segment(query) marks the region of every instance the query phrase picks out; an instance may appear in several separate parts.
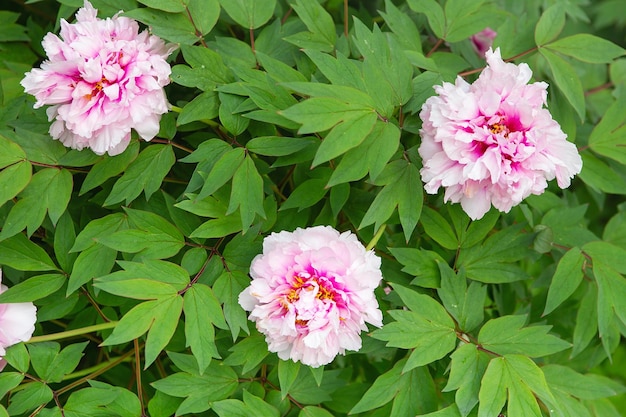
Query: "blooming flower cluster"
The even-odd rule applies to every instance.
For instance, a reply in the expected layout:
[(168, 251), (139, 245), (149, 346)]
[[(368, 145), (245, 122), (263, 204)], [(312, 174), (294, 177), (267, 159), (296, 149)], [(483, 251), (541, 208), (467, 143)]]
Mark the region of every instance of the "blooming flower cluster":
[(239, 295), (239, 304), (250, 313), (249, 318), (256, 322), (257, 329), (265, 335), (270, 351), (276, 352), (281, 359), (297, 361), (315, 367), (330, 363), (337, 354), (344, 354), (346, 349), (356, 351), (361, 348), (360, 332), (367, 329), (366, 322), (378, 327), (382, 326), (382, 315), (373, 292), (382, 278), (380, 270), (380, 259), (371, 251), (367, 251), (354, 234), (347, 232), (341, 234), (329, 226), (319, 226), (290, 232), (273, 233), (264, 240), (262, 253), (252, 261), (250, 272), (253, 279), (250, 286)]
[[(6, 353), (7, 348), (17, 343), (29, 340), (35, 329), (34, 325), (36, 321), (36, 308), (33, 303), (29, 302), (21, 303), (0, 304), (0, 370), (4, 369), (6, 362), (3, 358)], [(0, 293), (6, 291), (7, 287), (0, 283)], [(1, 283), (2, 274), (0, 269), (0, 281)]]
[(568, 187), (573, 176), (581, 171), (582, 161), (574, 144), (570, 143), (558, 124), (545, 107), (547, 95), (547, 84), (543, 82), (528, 83), (533, 74), (527, 64), (516, 65), (502, 61), (499, 49), (485, 53), (488, 66), (471, 85), (458, 76), (455, 84), (447, 83), (435, 87), (436, 95), (427, 99), (420, 113), (423, 124), (420, 134), (423, 139), (418, 151), (423, 159), (421, 174), (427, 192), (433, 194), (441, 187), (445, 188), (444, 201), (460, 202), (466, 213), (473, 219), (480, 219), (493, 206), (506, 213), (530, 194), (542, 194), (549, 181), (556, 178), (560, 188)]
[(139, 33), (139, 26), (135, 20), (117, 15), (112, 18), (102, 19), (97, 18), (97, 10), (86, 0), (83, 7), (77, 13), (74, 25), (61, 19), (60, 38), (51, 33), (46, 34), (42, 44), (49, 58), (40, 67), (27, 72), (21, 83), (26, 92), (36, 97), (36, 108), (46, 105), (53, 105), (47, 109), (48, 120), (53, 121), (49, 131), (53, 138), (60, 140), (64, 145), (76, 149), (90, 148), (97, 154), (117, 155), (125, 150), (131, 138), (131, 129), (135, 129), (141, 138), (150, 141), (158, 132), (161, 115), (169, 110), (163, 87), (169, 83), (170, 67), (165, 59), (176, 47), (145, 31)]

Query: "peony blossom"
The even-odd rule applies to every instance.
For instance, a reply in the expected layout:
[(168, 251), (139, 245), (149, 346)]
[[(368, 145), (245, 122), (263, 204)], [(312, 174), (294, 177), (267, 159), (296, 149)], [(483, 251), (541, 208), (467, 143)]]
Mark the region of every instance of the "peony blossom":
[(382, 315), (373, 291), (382, 279), (380, 269), (381, 260), (371, 251), (367, 251), (352, 232), (340, 233), (328, 225), (287, 232), (273, 233), (263, 241), (263, 253), (256, 256), (252, 262), (250, 272), (253, 279), (250, 286), (239, 295), (239, 303), (245, 310), (250, 311), (249, 319), (256, 322), (257, 329), (264, 334), (270, 351), (275, 352), (284, 360), (300, 361), (315, 368), (330, 363), (338, 353), (344, 355), (346, 350), (358, 351), (361, 347), (360, 331), (367, 331), (366, 322), (378, 327), (382, 326)]
[(495, 31), (488, 27), (483, 30), (471, 36), (470, 40), (474, 49), (478, 55), (484, 58), (487, 51), (490, 49), (497, 34)]
[(131, 129), (135, 129), (141, 138), (149, 142), (158, 132), (161, 115), (169, 110), (163, 87), (169, 83), (170, 67), (165, 59), (176, 47), (145, 31), (139, 33), (139, 26), (135, 20), (117, 15), (112, 18), (97, 19), (97, 10), (86, 0), (83, 7), (77, 11), (75, 24), (61, 20), (60, 38), (49, 32), (41, 43), (49, 58), (40, 67), (26, 73), (21, 83), (26, 92), (36, 97), (35, 109), (45, 105), (53, 105), (47, 109), (48, 119), (53, 122), (49, 130), (52, 137), (59, 140), (66, 146), (76, 149), (90, 148), (97, 154), (117, 155), (125, 150), (131, 138)]
[(543, 193), (549, 181), (556, 178), (560, 188), (568, 187), (573, 176), (581, 171), (582, 161), (574, 144), (570, 143), (559, 125), (546, 108), (547, 84), (543, 82), (529, 83), (532, 73), (527, 64), (505, 63), (501, 58), (499, 48), (494, 52), (490, 49), (486, 52), (487, 66), (474, 83), (469, 84), (458, 76), (455, 85), (447, 82), (435, 87), (436, 95), (427, 99), (420, 113), (423, 124), (420, 134), (423, 139), (418, 151), (423, 159), (421, 174), (427, 193), (435, 194), (441, 186), (445, 189), (444, 201), (460, 202), (466, 213), (473, 219), (480, 219), (493, 206), (505, 213), (529, 195)]
[[(34, 325), (36, 321), (36, 308), (32, 302), (25, 302), (23, 303), (18, 303), (0, 304), (0, 371), (5, 367), (6, 362), (3, 358), (6, 353), (6, 349), (10, 346), (30, 339), (35, 329)], [(8, 289), (5, 285), (0, 284), (0, 294)], [(0, 283), (2, 276), (0, 269)]]

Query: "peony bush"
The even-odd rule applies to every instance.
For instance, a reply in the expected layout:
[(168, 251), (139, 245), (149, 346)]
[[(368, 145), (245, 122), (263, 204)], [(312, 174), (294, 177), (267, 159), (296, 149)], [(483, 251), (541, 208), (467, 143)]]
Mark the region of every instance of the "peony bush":
[(626, 56), (625, 25), (614, 0), (518, 2), (481, 0), (45, 0), (2, 4), (0, 88), (0, 416), (79, 417), (260, 416), (267, 417), (390, 416), (399, 417), (618, 417), (626, 414), (626, 204)]

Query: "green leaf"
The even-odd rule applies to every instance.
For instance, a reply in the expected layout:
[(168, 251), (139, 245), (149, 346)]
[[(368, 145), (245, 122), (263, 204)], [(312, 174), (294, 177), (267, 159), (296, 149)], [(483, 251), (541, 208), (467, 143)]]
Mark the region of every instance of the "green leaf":
[(31, 277), (24, 281), (11, 287), (0, 294), (0, 303), (14, 303), (31, 302), (45, 297), (55, 292), (64, 285), (67, 279), (63, 274), (46, 274)]
[(445, 261), (436, 253), (431, 251), (427, 251), (423, 249), (403, 248), (389, 248), (390, 252), (403, 267), (402, 271), (416, 277), (412, 284), (430, 288), (440, 288), (440, 273), (438, 264)]
[(267, 343), (263, 335), (257, 334), (246, 337), (229, 349), (231, 353), (224, 361), (224, 365), (235, 366), (243, 365), (242, 372), (244, 374), (248, 373), (257, 367), (269, 353), (267, 347)]
[(12, 236), (26, 228), (30, 236), (42, 224), (46, 211), (54, 225), (66, 209), (70, 199), (73, 185), (72, 175), (65, 169), (45, 168), (33, 175), (31, 181), (21, 193), (21, 199), (13, 207), (0, 234), (0, 239)]
[(96, 244), (97, 244), (97, 238), (113, 233), (119, 230), (124, 230), (128, 228), (127, 216), (122, 213), (113, 213), (103, 217), (92, 220), (86, 225), (76, 238), (70, 252), (79, 252), (89, 248)]
[[(583, 168), (579, 176), (586, 184), (599, 191), (616, 194), (626, 194), (626, 182), (623, 177), (618, 174), (615, 169), (589, 152), (582, 152), (581, 156), (583, 163)], [(616, 151), (613, 155), (620, 155)]]
[(356, 46), (364, 57), (362, 68), (366, 89), (376, 104), (377, 111), (384, 117), (393, 117), (393, 109), (406, 103), (412, 97), (412, 78), (413, 72), (411, 64), (404, 53), (396, 43), (395, 38), (386, 36), (375, 24), (371, 32), (361, 21), (355, 18), (354, 39)]
[(459, 326), (464, 332), (469, 333), (482, 323), (484, 315), (484, 305), (487, 293), (487, 287), (476, 282), (472, 282), (468, 289), (465, 275), (462, 270), (457, 274), (446, 264), (442, 262), (437, 262), (441, 275), (441, 286), (438, 290), (438, 294), (442, 301), (446, 309), (456, 320)]
[(72, 393), (64, 406), (64, 412), (67, 417), (81, 417), (86, 414), (93, 415), (114, 415), (122, 417), (137, 417), (141, 415), (141, 404), (136, 395), (126, 389), (109, 385), (98, 381), (89, 381), (92, 387), (79, 390)]
[(450, 406), (435, 412), (426, 414), (420, 415), (420, 417), (464, 417), (460, 412), (457, 406), (457, 405), (454, 404)]
[(74, 292), (84, 284), (95, 278), (108, 274), (113, 267), (118, 252), (99, 244), (96, 244), (81, 252), (75, 261), (73, 269), (68, 282), (68, 286), (66, 294), (68, 296)]
[(226, 214), (232, 214), (238, 207), (240, 214), (243, 233), (245, 233), (253, 222), (257, 213), (263, 218), (265, 218), (265, 214), (263, 206), (264, 193), (263, 188), (263, 179), (259, 174), (252, 158), (248, 155), (235, 172), (233, 178), (231, 196), (229, 206)]
[(383, 328), (373, 332), (372, 337), (387, 342), (387, 346), (413, 350), (403, 370), (405, 372), (420, 366), (424, 366), (442, 358), (455, 348), (456, 338), (453, 325), (449, 326), (430, 320), (419, 314), (412, 312), (397, 310), (392, 310), (388, 313), (397, 321), (386, 324)]
[(21, 271), (41, 271), (58, 270), (58, 269), (47, 253), (39, 246), (31, 241), (22, 234), (18, 234), (0, 242), (0, 265), (6, 265)]
[(581, 301), (576, 317), (576, 323), (573, 336), (573, 347), (571, 356), (574, 357), (583, 351), (589, 344), (598, 331), (598, 306), (597, 302), (598, 298), (597, 289), (596, 285), (588, 285), (587, 291)]
[(542, 14), (536, 25), (534, 37), (536, 45), (540, 47), (556, 38), (561, 32), (565, 24), (565, 12), (563, 4), (559, 3), (556, 3), (546, 9)]
[(217, 280), (213, 286), (213, 289), (216, 296), (223, 304), (223, 310), (226, 321), (230, 329), (234, 342), (242, 329), (249, 334), (247, 323), (248, 322), (246, 313), (238, 302), (239, 295), (245, 288), (249, 286), (250, 280), (247, 274), (237, 271), (224, 272)]
[(221, 6), (232, 19), (241, 26), (247, 29), (256, 29), (265, 24), (272, 17), (276, 4), (276, 0), (220, 0)]
[(293, 208), (298, 208), (300, 211), (317, 203), (324, 197), (329, 190), (326, 187), (327, 179), (313, 178), (305, 181), (298, 185), (297, 187), (281, 205), (280, 210), (285, 210)]
[(124, 315), (111, 334), (103, 343), (103, 346), (119, 344), (132, 340), (141, 336), (147, 332), (155, 319), (159, 306), (165, 302), (164, 299), (157, 299), (141, 303), (134, 307)]
[(398, 192), (397, 196), (398, 204), (398, 212), (400, 220), (404, 233), (405, 241), (408, 242), (421, 216), (423, 203), (423, 188), (420, 182), (420, 175), (417, 167), (413, 164), (408, 164), (407, 168), (405, 172), (398, 183), (400, 187), (404, 185), (404, 192)]
[[(337, 184), (361, 179), (369, 171), (373, 181), (380, 175), (386, 165), (397, 150), (400, 140), (400, 131), (397, 126), (392, 123), (387, 123), (376, 121), (372, 130), (360, 145), (346, 152), (339, 164), (333, 172), (327, 186), (331, 187)], [(417, 192), (421, 192), (421, 186), (415, 187)], [(407, 194), (414, 194), (409, 191)], [(411, 180), (410, 184), (414, 184)]]
[(221, 238), (221, 237), (236, 233), (242, 230), (241, 217), (238, 215), (234, 214), (229, 216), (208, 220), (202, 224), (190, 234), (189, 238)]
[(582, 399), (591, 400), (609, 397), (625, 393), (626, 387), (617, 381), (608, 378), (604, 376), (592, 374), (581, 374), (566, 366), (555, 364), (549, 364), (541, 368), (544, 374), (547, 382), (552, 389), (557, 389), (565, 392), (575, 397)]
[(375, 229), (378, 229), (382, 224), (388, 220), (397, 205), (400, 222), (403, 228), (405, 239), (408, 241), (419, 220), (422, 210), (422, 197), (423, 191), (420, 182), (416, 180), (419, 178), (419, 172), (414, 164), (401, 162), (403, 167), (399, 174), (399, 178), (394, 176), (376, 197), (368, 209), (360, 223), (359, 228), (365, 227), (375, 222)]
[(243, 162), (245, 158), (245, 152), (243, 148), (235, 148), (226, 152), (216, 161), (211, 170), (206, 177), (202, 189), (196, 198), (202, 199), (212, 194), (229, 181)]
[[(305, 49), (304, 51), (322, 73), (331, 83), (331, 85), (305, 83), (297, 84), (288, 84), (289, 87), (308, 95), (333, 97), (342, 100), (350, 97), (350, 101), (354, 101), (373, 104), (371, 97), (364, 93), (366, 88), (358, 61), (352, 60), (347, 57), (338, 51), (335, 56), (312, 49)], [(321, 90), (325, 90), (325, 94), (321, 94)], [(349, 88), (341, 88), (345, 86)]]
[(448, 0), (445, 5), (446, 29), (446, 34), (445, 39), (449, 42), (459, 42), (482, 30), (490, 24), (492, 24), (500, 17), (505, 15), (502, 10), (491, 4), (480, 1), (476, 1), (469, 4), (463, 0)]
[(29, 161), (23, 160), (9, 166), (0, 172), (0, 208), (8, 201), (12, 199), (17, 195), (28, 185), (31, 180), (32, 174), (32, 166)]
[(44, 382), (34, 381), (25, 386), (23, 390), (18, 391), (11, 396), (11, 401), (7, 409), (8, 413), (11, 415), (21, 415), (29, 411), (31, 411), (42, 405), (45, 405), (53, 399), (53, 391)]
[[(622, 95), (606, 110), (601, 120), (592, 131), (589, 137), (589, 147), (596, 153), (613, 159), (623, 164), (626, 164), (626, 151), (623, 145), (626, 134), (626, 128), (624, 124), (626, 121), (626, 116), (623, 111), (624, 106), (626, 106), (626, 96)], [(607, 192), (612, 192), (608, 189)]]
[(463, 417), (466, 417), (478, 403), (481, 384), (481, 380), (486, 370), (489, 363), (489, 356), (485, 353), (481, 351), (473, 344), (463, 344), (451, 355), (450, 376), (447, 384), (443, 390), (445, 392), (456, 390), (455, 399), (459, 414)]
[(278, 365), (278, 376), (281, 392), (281, 396), (283, 399), (288, 395), (289, 391), (296, 379), (301, 366), (300, 362), (296, 362), (289, 360), (279, 360)]
[(420, 38), (420, 34), (415, 24), (409, 15), (395, 6), (391, 0), (385, 0), (385, 12), (379, 12), (386, 24), (397, 37), (400, 42), (403, 49), (408, 50), (413, 50), (421, 53), (421, 43), (417, 42), (412, 42), (412, 40)]
[(179, 13), (185, 11), (189, 0), (139, 0), (139, 2), (151, 8), (157, 9), (172, 13)]
[(478, 340), (481, 345), (487, 349), (501, 355), (512, 354), (523, 354), (533, 357), (538, 357), (547, 356), (569, 348), (571, 345), (567, 342), (555, 336), (548, 334), (552, 326), (546, 325), (535, 325), (528, 327), (523, 327), (527, 318), (525, 315), (516, 315), (514, 316), (505, 316), (489, 320), (485, 324), (481, 329), (478, 336)]
[(139, 152), (139, 142), (132, 140), (125, 151), (119, 155), (113, 156), (105, 155), (102, 160), (101, 160), (91, 167), (79, 191), (79, 195), (82, 195), (88, 191), (102, 184), (107, 180), (125, 171), (130, 164), (136, 159)]
[(429, 236), (439, 244), (447, 249), (456, 250), (459, 246), (459, 241), (449, 224), (439, 213), (428, 207), (424, 207), (422, 210), (421, 221), (427, 235)]
[(181, 291), (189, 286), (190, 280), (187, 271), (180, 266), (176, 264), (160, 260), (148, 260), (140, 262), (118, 261), (125, 271), (118, 271), (108, 276), (113, 276), (131, 279), (141, 278), (168, 284), (174, 287), (177, 291)]
[(71, 271), (74, 262), (78, 254), (70, 253), (71, 248), (75, 242), (76, 235), (74, 223), (68, 211), (66, 211), (60, 218), (56, 226), (54, 234), (54, 253), (58, 262), (63, 270), (67, 272)]
[(211, 362), (211, 358), (220, 358), (220, 355), (215, 344), (215, 332), (212, 324), (216, 324), (219, 328), (227, 328), (222, 309), (218, 300), (214, 294), (211, 288), (205, 285), (196, 283), (185, 292), (183, 309), (185, 316), (185, 330), (186, 344), (191, 350), (198, 363), (200, 374), (204, 372)]
[[(181, 13), (169, 13), (164, 11), (147, 8), (137, 8), (137, 9), (126, 11), (123, 16), (137, 20), (150, 27), (152, 33), (162, 38), (170, 41), (187, 45), (192, 45), (199, 41), (199, 36), (193, 24), (185, 14)], [(213, 0), (209, 4), (217, 3)]]
[(559, 39), (544, 46), (549, 49), (585, 62), (601, 64), (602, 63), (609, 63), (620, 56), (626, 54), (626, 50), (610, 41), (590, 34), (582, 33)]
[(264, 136), (262, 137), (256, 137), (252, 139), (246, 144), (246, 148), (250, 151), (257, 154), (267, 156), (281, 156), (290, 155), (309, 146), (312, 143), (317, 143), (317, 141), (311, 138), (296, 138), (276, 136)]
[(394, 284), (394, 290), (398, 292), (402, 300), (411, 311), (393, 310), (388, 312), (396, 321), (385, 325), (384, 327), (373, 332), (372, 337), (387, 341), (387, 346), (398, 347), (405, 349), (414, 349), (404, 368), (405, 372), (416, 367), (425, 365), (441, 358), (454, 349), (456, 338), (454, 321), (450, 317), (442, 306), (432, 298), (396, 284)]
[(24, 343), (19, 343), (11, 346), (6, 349), (6, 353), (3, 359), (7, 361), (10, 365), (20, 372), (24, 373), (28, 372), (30, 364), (30, 356)]
[(157, 301), (161, 301), (154, 311), (154, 318), (146, 339), (145, 350), (145, 362), (144, 369), (147, 369), (156, 359), (160, 353), (166, 346), (174, 334), (178, 324), (183, 308), (183, 298), (179, 294)]
[(81, 359), (88, 342), (85, 342), (69, 345), (60, 350), (60, 345), (55, 342), (45, 342), (28, 345), (32, 366), (40, 378), (44, 381), (50, 383), (62, 382), (64, 376), (75, 370)]
[(137, 338), (148, 332), (145, 349), (145, 369), (149, 366), (168, 343), (175, 331), (183, 306), (183, 297), (176, 295), (144, 302), (134, 307), (123, 316), (110, 335), (102, 342), (102, 346), (110, 346), (124, 343)]
[(110, 293), (123, 297), (144, 300), (148, 300), (162, 298), (169, 296), (175, 295), (179, 292), (175, 287), (169, 284), (157, 281), (147, 278), (141, 278), (137, 277), (133, 274), (128, 274), (123, 271), (119, 271), (112, 274), (106, 275), (94, 280), (94, 287), (98, 288)]
[[(321, 132), (332, 128), (342, 122), (364, 118), (368, 115), (372, 115), (375, 121), (376, 116), (372, 108), (367, 104), (363, 104), (359, 101), (355, 102), (348, 102), (343, 99), (328, 97), (313, 97), (296, 104), (287, 109), (280, 111), (279, 113), (291, 120), (303, 124), (298, 131), (299, 134), (306, 134), (316, 132)], [(289, 83), (288, 87), (294, 83)], [(370, 122), (373, 126), (374, 121)]]
[(407, 2), (411, 9), (419, 13), (425, 14), (428, 20), (429, 25), (436, 36), (441, 39), (445, 39), (445, 18), (443, 9), (439, 3), (434, 0), (408, 0)]
[(191, 101), (184, 106), (177, 119), (177, 125), (182, 125), (196, 121), (202, 121), (211, 120), (217, 117), (219, 113), (219, 103), (218, 94), (214, 91), (205, 91), (197, 96)]
[(598, 323), (599, 335), (602, 341), (602, 345), (610, 359), (613, 348), (611, 347), (609, 335), (610, 334), (614, 316), (616, 316), (624, 323), (626, 323), (626, 307), (622, 301), (626, 295), (626, 283), (623, 276), (609, 266), (600, 262), (594, 262), (593, 267), (593, 272), (597, 282), (598, 288)]
[(557, 86), (577, 113), (581, 120), (584, 120), (585, 114), (585, 102), (582, 84), (578, 75), (572, 66), (564, 59), (544, 48), (538, 50), (547, 61), (552, 71), (553, 78)]
[(322, 408), (314, 406), (306, 406), (299, 411), (298, 417), (333, 417), (333, 414), (332, 414), (328, 411)]
[(416, 368), (405, 373), (406, 360), (402, 359), (396, 363), (392, 369), (377, 377), (373, 384), (347, 414), (357, 414), (383, 406), (393, 400), (393, 410), (390, 415), (397, 417), (420, 414), (436, 408), (429, 398), (435, 395), (430, 375), (425, 367)]
[(19, 372), (9, 372), (5, 371), (5, 372), (0, 373), (0, 398), (2, 398), (10, 391), (17, 387), (21, 383), (24, 378), (23, 374)]
[(189, 0), (188, 5), (188, 17), (189, 19), (193, 18), (193, 24), (197, 34), (198, 32), (203, 35), (207, 35), (211, 31), (218, 21), (220, 14), (220, 2), (217, 0)]
[(160, 187), (163, 180), (175, 162), (175, 156), (171, 145), (152, 144), (145, 148), (138, 156), (128, 167), (123, 175), (115, 183), (111, 192), (104, 202), (105, 206), (112, 205), (124, 201), (127, 205), (136, 198), (143, 191), (148, 200)]
[[(127, 213), (130, 224), (147, 233), (144, 238), (148, 241), (148, 246), (138, 254), (142, 258), (168, 258), (177, 254), (185, 243), (184, 236), (177, 228), (164, 218), (156, 214), (146, 211), (124, 208), (125, 212)], [(119, 231), (121, 235), (126, 231)]]
[(3, 135), (0, 135), (0, 148), (4, 149), (0, 157), (0, 168), (4, 168), (24, 160), (26, 159), (26, 155), (20, 146)]
[(226, 398), (232, 394), (239, 385), (238, 376), (231, 368), (213, 360), (203, 375), (193, 375), (181, 372), (172, 374), (163, 379), (151, 383), (152, 386), (159, 391), (175, 397), (181, 397), (198, 396), (207, 402), (212, 401), (217, 401)]
[(583, 267), (585, 259), (579, 248), (574, 247), (567, 252), (559, 261), (550, 286), (543, 315), (547, 315), (573, 294), (573, 293), (579, 285), (583, 278)]
[(219, 118), (222, 124), (227, 131), (234, 136), (237, 136), (241, 134), (249, 127), (250, 119), (246, 118), (239, 114), (238, 109), (244, 102), (245, 98), (237, 95), (219, 92), (220, 105), (219, 110)]
[(295, 35), (288, 36), (284, 39), (302, 48), (309, 48), (316, 49), (320, 51), (329, 52), (333, 51), (337, 38), (334, 22), (331, 15), (316, 1), (297, 0), (291, 7), (295, 10), (299, 17), (309, 30), (309, 32), (302, 32)]
[(458, 267), (463, 267), (468, 278), (485, 283), (499, 283), (519, 281), (528, 278), (527, 272), (517, 265), (516, 261), (528, 256), (529, 248), (534, 237), (532, 234), (520, 232), (522, 224), (505, 228), (491, 235), (479, 246), (474, 246), (468, 249), (460, 251), (457, 263)]
[(622, 274), (626, 274), (626, 250), (620, 247), (607, 242), (597, 241), (591, 241), (582, 246), (582, 252), (591, 258), (592, 263), (595, 265), (600, 265), (614, 270)]

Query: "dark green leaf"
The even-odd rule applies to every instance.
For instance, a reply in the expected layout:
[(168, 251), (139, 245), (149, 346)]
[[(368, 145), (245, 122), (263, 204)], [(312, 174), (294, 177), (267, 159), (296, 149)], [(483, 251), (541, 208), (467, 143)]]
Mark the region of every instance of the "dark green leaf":
[(67, 277), (61, 274), (47, 274), (31, 277), (18, 284), (11, 287), (0, 294), (0, 303), (14, 303), (31, 302), (45, 297), (57, 291), (66, 282)]
[(120, 174), (128, 167), (130, 163), (136, 159), (139, 151), (139, 141), (131, 141), (126, 150), (122, 153), (113, 157), (106, 155), (90, 169), (85, 179), (82, 184), (79, 195), (81, 195), (103, 183), (108, 179)]
[(487, 349), (502, 355), (509, 354), (523, 354), (532, 357), (538, 357), (547, 356), (561, 351), (570, 347), (569, 343), (555, 336), (548, 333), (552, 326), (544, 325), (535, 325), (528, 327), (523, 327), (527, 319), (525, 315), (517, 315), (515, 316), (505, 316), (487, 321), (480, 331), (478, 338), (479, 343)]
[(39, 246), (29, 240), (22, 234), (18, 234), (0, 242), (0, 265), (7, 265), (13, 268), (24, 271), (42, 271), (59, 270), (46, 252)]
[(580, 249), (575, 247), (571, 249), (560, 259), (553, 277), (548, 294), (546, 304), (543, 315), (549, 314), (564, 301), (571, 296), (579, 285), (583, 278), (583, 266), (585, 259)]
[(175, 156), (171, 145), (166, 145), (154, 144), (145, 148), (133, 162), (129, 166), (121, 178), (116, 181), (110, 194), (105, 201), (103, 205), (112, 205), (124, 201), (128, 204), (136, 198), (143, 190), (147, 200), (151, 195), (159, 189), (163, 180), (175, 162)]
[(253, 222), (257, 214), (265, 219), (265, 214), (263, 206), (264, 193), (263, 190), (263, 180), (258, 172), (255, 163), (248, 154), (235, 172), (233, 176), (232, 188), (230, 202), (226, 215), (233, 213), (238, 207), (240, 214), (243, 233), (245, 233)]
[(610, 41), (590, 34), (582, 33), (559, 39), (544, 46), (549, 49), (572, 57), (581, 61), (592, 63), (609, 63), (616, 58), (625, 54), (626, 50)]
[(541, 47), (542, 46), (556, 38), (560, 34), (565, 24), (565, 14), (564, 5), (557, 3), (547, 8), (542, 14), (535, 28), (535, 32), (534, 36), (536, 45)]
[(241, 26), (247, 29), (256, 29), (264, 24), (272, 17), (274, 9), (276, 5), (276, 0), (221, 0), (220, 3), (222, 7), (231, 18)]
[(547, 61), (551, 69), (554, 81), (559, 89), (567, 99), (577, 113), (581, 120), (584, 120), (585, 112), (585, 102), (582, 84), (578, 75), (572, 66), (564, 59), (544, 48), (540, 48), (540, 53)]
[(12, 199), (17, 195), (28, 185), (31, 180), (32, 172), (32, 166), (29, 161), (24, 160), (13, 164), (1, 171), (0, 172), (0, 208), (8, 201)]

